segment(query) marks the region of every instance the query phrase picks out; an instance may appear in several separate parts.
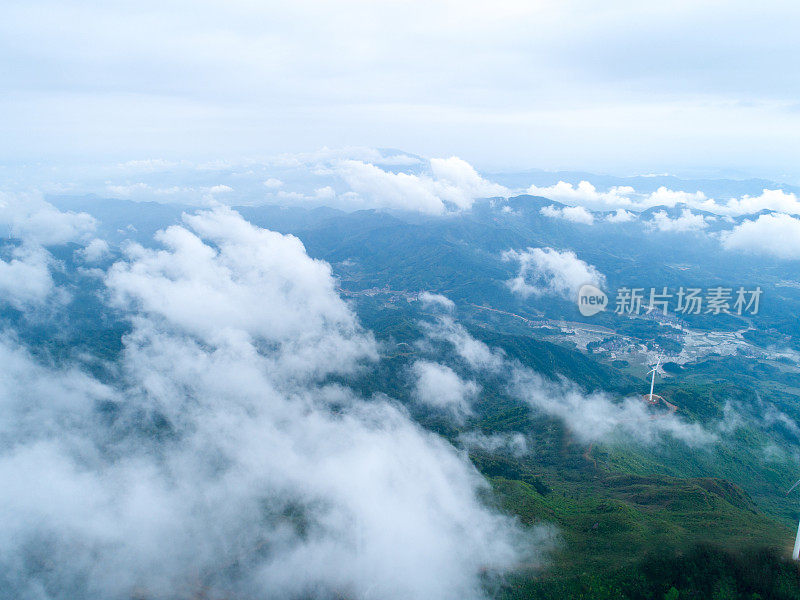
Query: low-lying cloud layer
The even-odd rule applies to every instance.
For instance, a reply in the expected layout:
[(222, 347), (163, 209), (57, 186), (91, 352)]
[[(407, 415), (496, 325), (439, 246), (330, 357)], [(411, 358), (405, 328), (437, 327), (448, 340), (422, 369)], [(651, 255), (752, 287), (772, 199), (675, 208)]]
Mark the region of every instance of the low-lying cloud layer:
[(374, 207), (416, 211), (432, 214), (443, 214), (449, 211), (470, 209), (476, 199), (497, 196), (507, 196), (510, 192), (502, 186), (490, 182), (481, 177), (470, 164), (456, 157), (444, 159), (430, 159), (431, 175), (387, 171), (373, 164), (354, 160), (344, 160), (333, 165), (332, 172), (343, 179), (351, 191), (343, 197), (343, 204), (351, 207), (360, 205), (365, 208)]
[(68, 297), (66, 290), (57, 290), (51, 273), (56, 266), (56, 260), (45, 247), (69, 243), (85, 243), (95, 231), (98, 222), (89, 214), (60, 211), (36, 194), (16, 195), (0, 193), (0, 228), (5, 230), (5, 234), (16, 241), (18, 245), (6, 249), (6, 255), (0, 258), (0, 298), (15, 308), (22, 311), (45, 305), (48, 301), (62, 301)]
[(95, 231), (97, 224), (96, 219), (87, 213), (63, 212), (46, 202), (38, 194), (28, 194), (16, 195), (0, 193), (0, 227), (6, 227), (10, 236), (24, 240), (30, 244), (44, 246), (84, 241)]
[(743, 251), (758, 254), (770, 255), (785, 259), (800, 259), (800, 219), (784, 214), (764, 214), (753, 220), (746, 220), (729, 231), (722, 234), (722, 244), (726, 249)]
[(566, 299), (574, 299), (579, 288), (586, 283), (602, 287), (605, 278), (595, 267), (578, 258), (572, 250), (560, 251), (550, 248), (529, 248), (523, 251), (509, 250), (503, 254), (503, 260), (517, 262), (519, 266), (518, 275), (507, 282), (512, 292), (523, 297), (550, 295), (560, 296)]
[(521, 433), (493, 433), (488, 435), (478, 431), (469, 431), (462, 434), (458, 437), (459, 442), (467, 448), (472, 449), (477, 449), (492, 453), (505, 453), (517, 457), (521, 457), (525, 455), (529, 452), (528, 445), (525, 436)]
[(13, 250), (7, 260), (0, 260), (0, 296), (13, 307), (19, 310), (23, 310), (27, 307), (43, 304), (55, 290), (50, 270), (53, 261), (52, 257), (45, 249), (35, 246), (24, 245)]
[[(194, 162), (153, 159), (129, 161), (113, 165), (95, 165), (86, 173), (78, 172), (76, 181), (46, 181), (54, 175), (46, 171), (36, 172), (33, 185), (51, 193), (87, 194), (207, 207), (219, 202), (232, 206), (259, 204), (311, 207), (327, 206), (347, 211), (370, 209), (414, 212), (434, 216), (468, 213), (480, 199), (505, 198), (527, 193), (563, 203), (536, 208), (544, 216), (581, 225), (634, 222), (639, 220), (639, 213), (655, 207), (681, 208), (692, 212), (672, 217), (658, 210), (652, 218), (641, 220), (644, 228), (666, 232), (705, 231), (713, 214), (721, 227), (728, 220), (767, 211), (800, 216), (800, 200), (794, 192), (767, 188), (752, 194), (752, 183), (744, 187), (726, 179), (713, 187), (721, 197), (715, 198), (698, 188), (705, 182), (673, 180), (670, 185), (686, 187), (675, 189), (662, 186), (652, 191), (640, 191), (630, 185), (611, 185), (603, 189), (586, 180), (575, 184), (559, 181), (551, 185), (505, 186), (491, 179), (525, 182), (524, 172), (487, 177), (462, 158), (424, 158), (397, 151), (362, 147), (346, 147), (229, 161)], [(91, 216), (73, 214), (72, 233), (63, 231), (62, 239), (92, 228)], [(31, 235), (38, 223), (46, 225), (51, 213), (32, 210), (26, 223)], [(501, 201), (492, 204), (507, 215), (524, 214)]]
[(194, 215), (158, 234), (159, 250), (132, 245), (104, 278), (112, 303), (128, 313), (132, 326), (115, 376), (100, 382), (77, 363), (56, 367), (43, 363), (7, 334), (0, 342), (5, 367), (0, 378), (0, 479), (6, 483), (0, 490), (0, 597), (14, 598), (247, 597), (251, 598), (354, 597), (457, 599), (482, 597), (484, 577), (531, 559), (531, 538), (511, 519), (486, 507), (478, 498), (487, 485), (461, 453), (435, 435), (423, 431), (389, 400), (363, 400), (328, 377), (367, 368), (376, 355), (375, 343), (336, 293), (329, 265), (309, 258), (298, 239), (253, 227), (232, 210), (219, 208)]
[(470, 404), (480, 390), (479, 386), (474, 381), (464, 381), (448, 366), (425, 360), (421, 360), (413, 363), (412, 370), (415, 380), (415, 399), (430, 408), (448, 413), (457, 422), (463, 422), (465, 417), (473, 413)]
[(746, 195), (726, 200), (717, 200), (709, 197), (701, 191), (690, 192), (670, 189), (662, 186), (655, 191), (647, 193), (637, 192), (632, 186), (612, 186), (606, 191), (600, 191), (588, 181), (582, 181), (576, 185), (561, 181), (551, 186), (531, 186), (525, 191), (529, 194), (541, 196), (573, 206), (581, 206), (589, 209), (602, 211), (620, 208), (639, 211), (659, 206), (672, 207), (683, 204), (689, 207), (722, 216), (738, 216), (757, 213), (763, 210), (768, 210), (790, 214), (800, 214), (800, 199), (793, 193), (777, 189), (764, 189), (759, 196)]
[(548, 217), (562, 219), (576, 223), (580, 223), (590, 225), (594, 223), (594, 215), (584, 207), (580, 206), (565, 206), (560, 208), (552, 205), (544, 207), (540, 210), (541, 214)]
[(648, 227), (663, 232), (673, 232), (677, 233), (682, 232), (700, 231), (708, 227), (708, 223), (707, 219), (704, 215), (692, 213), (690, 209), (683, 209), (680, 215), (674, 218), (670, 217), (666, 211), (659, 211), (653, 214), (652, 220), (647, 223)]
[[(515, 360), (507, 358), (502, 351), (490, 347), (471, 336), (464, 327), (448, 316), (442, 316), (434, 323), (427, 323), (426, 334), (430, 339), (449, 343), (460, 358), (477, 373), (482, 372), (502, 379), (510, 395), (526, 403), (537, 412), (559, 419), (578, 440), (585, 443), (600, 442), (613, 443), (619, 441), (654, 445), (668, 436), (694, 447), (706, 446), (717, 440), (717, 434), (696, 423), (691, 423), (672, 413), (653, 414), (639, 398), (614, 399), (608, 394), (600, 392), (587, 394), (573, 383), (564, 379), (556, 380), (546, 378)], [(496, 445), (489, 440), (467, 435), (466, 444), (501, 447), (500, 440)]]

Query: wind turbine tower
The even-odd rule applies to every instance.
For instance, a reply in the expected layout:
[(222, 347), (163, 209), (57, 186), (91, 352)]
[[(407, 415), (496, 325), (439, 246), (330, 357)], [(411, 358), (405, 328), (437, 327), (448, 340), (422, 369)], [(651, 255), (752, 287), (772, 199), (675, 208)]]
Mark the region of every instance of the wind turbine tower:
[[(799, 523), (795, 541), (792, 555), (792, 559), (796, 561), (800, 558), (800, 523)], [(787, 491), (787, 495), (793, 490), (800, 484), (800, 479)]]
[(661, 358), (659, 357), (656, 365), (646, 374), (652, 374), (650, 392), (645, 398), (646, 401), (651, 404), (657, 404), (661, 398), (654, 395), (654, 387), (655, 377), (658, 370), (661, 364)]

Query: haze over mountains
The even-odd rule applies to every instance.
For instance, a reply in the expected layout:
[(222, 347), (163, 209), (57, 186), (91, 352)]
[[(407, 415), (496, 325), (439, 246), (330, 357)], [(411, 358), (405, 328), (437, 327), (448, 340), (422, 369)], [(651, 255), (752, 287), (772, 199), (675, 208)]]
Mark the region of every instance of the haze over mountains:
[[(579, 224), (634, 223), (652, 232), (717, 231), (724, 248), (790, 259), (795, 254), (800, 206), (796, 187), (763, 180), (686, 180), (666, 175), (614, 177), (582, 173), (529, 171), (481, 176), (470, 164), (458, 158), (428, 159), (398, 150), (347, 148), (302, 154), (287, 154), (258, 160), (206, 163), (147, 160), (87, 167), (65, 171), (51, 168), (15, 171), (16, 185), (28, 195), (33, 188), (64, 209), (109, 211), (101, 202), (93, 204), (87, 196), (186, 206), (211, 205), (216, 202), (234, 206), (275, 205), (302, 208), (327, 207), (347, 212), (369, 209), (452, 216), (472, 208), (476, 200), (531, 195), (552, 201), (540, 207), (542, 215)], [(70, 190), (81, 190), (72, 198)], [(169, 215), (169, 208), (158, 209)]]

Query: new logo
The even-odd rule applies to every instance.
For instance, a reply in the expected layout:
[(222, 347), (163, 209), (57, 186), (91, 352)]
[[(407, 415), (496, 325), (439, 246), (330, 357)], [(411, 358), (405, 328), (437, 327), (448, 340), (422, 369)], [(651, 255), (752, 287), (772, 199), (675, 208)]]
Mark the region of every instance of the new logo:
[(608, 304), (608, 297), (601, 289), (591, 284), (585, 284), (578, 290), (578, 309), (583, 316), (592, 316), (604, 310)]

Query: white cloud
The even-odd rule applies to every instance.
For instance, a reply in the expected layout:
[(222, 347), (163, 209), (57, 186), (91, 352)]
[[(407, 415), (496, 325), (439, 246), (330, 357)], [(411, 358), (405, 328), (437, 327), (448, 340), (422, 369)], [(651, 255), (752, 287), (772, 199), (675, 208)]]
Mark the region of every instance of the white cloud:
[(342, 147), (309, 152), (205, 162), (187, 161), (152, 164), (148, 161), (118, 164), (97, 164), (56, 176), (43, 168), (33, 174), (28, 173), (29, 183), (50, 193), (93, 194), (142, 201), (173, 202), (193, 206), (211, 206), (215, 198), (226, 204), (250, 203), (277, 199), (285, 204), (325, 205), (350, 210), (381, 208), (418, 211), (431, 214), (468, 210), (476, 199), (510, 195), (509, 190), (484, 178), (467, 162), (456, 157), (424, 159), (379, 149), (360, 147)]
[(641, 196), (637, 205), (640, 208), (647, 208), (657, 206), (673, 207), (679, 204), (684, 204), (694, 207), (699, 207), (708, 202), (708, 200), (704, 193), (699, 191), (695, 192), (675, 191), (662, 186), (654, 192)]
[(455, 308), (455, 303), (444, 295), (432, 293), (427, 291), (424, 291), (419, 294), (418, 298), (426, 308), (437, 307), (445, 310), (451, 313)]
[(688, 423), (671, 412), (655, 416), (649, 411), (645, 402), (638, 398), (626, 398), (616, 402), (608, 394), (600, 393), (586, 394), (570, 382), (552, 382), (526, 368), (513, 369), (511, 388), (515, 394), (536, 409), (562, 420), (572, 433), (584, 443), (634, 439), (642, 443), (651, 444), (660, 441), (663, 435), (669, 435), (691, 446), (701, 446), (714, 442), (717, 437), (696, 423)]
[(86, 262), (95, 263), (100, 261), (107, 257), (110, 253), (109, 245), (105, 240), (98, 238), (94, 238), (80, 251), (80, 255)]
[(315, 199), (330, 199), (336, 196), (335, 192), (331, 186), (324, 186), (314, 189), (314, 195)]
[[(107, 182), (104, 192), (115, 197), (140, 201), (156, 201), (160, 202), (169, 201), (173, 202), (177, 201), (186, 202), (193, 205), (204, 205), (215, 204), (214, 196), (231, 194), (235, 189), (227, 184), (205, 185), (161, 185), (140, 181), (134, 183), (114, 184)], [(182, 164), (179, 166), (193, 170), (196, 177), (198, 172), (203, 170), (201, 166)]]
[(639, 211), (656, 206), (672, 207), (681, 204), (713, 211), (722, 209), (701, 192), (688, 192), (671, 190), (663, 186), (650, 193), (640, 193), (630, 186), (614, 186), (605, 191), (599, 191), (594, 185), (587, 181), (582, 181), (576, 185), (561, 181), (554, 185), (546, 187), (532, 186), (528, 188), (527, 193), (543, 196), (570, 205), (586, 207), (593, 210), (628, 209)]
[(479, 371), (496, 372), (502, 370), (507, 362), (502, 350), (492, 348), (471, 336), (467, 330), (450, 316), (442, 316), (434, 323), (422, 322), (421, 324), (427, 339), (437, 341), (445, 341), (453, 345), (456, 352), (466, 363), (471, 368)]
[(68, 297), (68, 292), (56, 288), (50, 272), (56, 263), (53, 256), (43, 247), (87, 240), (96, 227), (96, 219), (85, 213), (62, 212), (43, 200), (37, 195), (14, 195), (0, 193), (0, 224), (6, 228), (9, 236), (21, 241), (20, 246), (7, 245), (8, 257), (4, 260), (0, 259), (0, 300), (22, 310), (39, 306), (51, 299), (65, 301)]
[(0, 260), (0, 301), (6, 302), (20, 310), (30, 307), (43, 304), (55, 290), (55, 285), (50, 273), (50, 267), (53, 261), (52, 256), (43, 248), (24, 245), (13, 250), (10, 259), (6, 261)]
[(497, 196), (507, 196), (510, 192), (504, 187), (482, 178), (468, 162), (454, 156), (446, 159), (431, 158), (430, 163), (435, 180), (435, 188), (442, 199), (453, 204), (460, 209), (469, 209), (475, 199)]
[(182, 589), (189, 596), (293, 598), (311, 594), (388, 598), (482, 599), (483, 573), (506, 570), (529, 560), (530, 538), (511, 519), (485, 507), (479, 498), (488, 486), (462, 454), (440, 438), (415, 426), (401, 409), (379, 399), (363, 401), (342, 385), (322, 383), (326, 375), (366, 368), (375, 355), (375, 343), (336, 293), (329, 266), (308, 257), (298, 239), (255, 228), (229, 209), (219, 208), (188, 217), (157, 236), (161, 249), (130, 246), (125, 260), (112, 267), (106, 280), (117, 307), (131, 309), (132, 332), (125, 338), (119, 378), (104, 386), (76, 367), (55, 368), (43, 365), (7, 340), (0, 339), (0, 479), (6, 483), (0, 491), (0, 562), (10, 596), (64, 599), (79, 597), (127, 598), (135, 593), (164, 598)]
[(582, 442), (636, 442), (644, 444), (658, 443), (667, 435), (692, 446), (703, 446), (715, 442), (717, 436), (696, 423), (690, 423), (673, 413), (664, 413), (655, 417), (640, 398), (615, 399), (606, 393), (586, 394), (573, 383), (564, 379), (556, 381), (544, 377), (515, 360), (507, 359), (499, 350), (490, 348), (470, 335), (461, 325), (454, 323), (450, 317), (442, 317), (435, 323), (427, 324), (426, 334), (430, 339), (449, 342), (466, 363), (478, 372), (486, 371), (505, 380), (509, 393), (530, 405), (536, 411), (560, 419), (572, 434)]
[[(179, 163), (168, 181), (161, 171), (137, 173), (138, 181), (130, 183), (128, 170), (112, 169), (99, 192), (137, 200), (178, 201), (192, 205), (208, 205), (217, 196), (224, 195), (234, 196), (231, 201), (252, 195), (258, 196), (265, 187), (269, 196), (285, 203), (313, 206), (332, 206), (347, 210), (384, 209), (408, 210), (437, 215), (470, 209), (476, 199), (509, 195), (509, 190), (484, 178), (467, 162), (456, 157), (423, 159), (371, 148), (344, 147), (334, 149), (324, 148), (318, 152), (286, 154), (270, 157), (237, 161), (217, 161), (211, 164)], [(236, 184), (234, 189), (231, 184), (201, 185), (209, 176), (209, 171)], [(171, 179), (186, 182), (182, 185), (168, 185)], [(126, 181), (113, 181), (120, 176), (126, 176)]]
[(680, 232), (699, 231), (708, 227), (708, 220), (704, 215), (692, 213), (689, 209), (683, 209), (679, 217), (671, 218), (666, 211), (659, 211), (653, 214), (652, 220), (647, 222), (648, 227), (664, 232)]
[(433, 182), (428, 178), (423, 178), (412, 174), (387, 172), (372, 164), (360, 161), (348, 160), (339, 164), (337, 172), (357, 195), (355, 200), (363, 207), (393, 208), (435, 214), (443, 214), (446, 208), (442, 199), (438, 197), (433, 189)]
[(731, 231), (722, 233), (722, 244), (727, 249), (775, 256), (784, 259), (800, 259), (800, 219), (786, 214), (764, 214), (753, 220), (747, 220), (737, 226)]
[(10, 228), (11, 235), (21, 239), (28, 243), (47, 246), (84, 241), (96, 229), (97, 223), (95, 218), (86, 213), (62, 212), (36, 195), (14, 195), (0, 193), (0, 223)]
[(521, 212), (513, 210), (510, 206), (506, 205), (504, 205), (500, 208), (501, 213), (510, 215), (519, 216), (520, 216)]
[(605, 191), (599, 191), (594, 185), (587, 181), (582, 181), (576, 185), (561, 181), (552, 186), (544, 187), (531, 186), (526, 192), (542, 196), (570, 205), (586, 207), (593, 210), (628, 209), (639, 211), (656, 206), (674, 207), (679, 204), (684, 204), (698, 208), (703, 207), (711, 212), (713, 208), (722, 210), (702, 192), (688, 192), (671, 190), (663, 186), (650, 193), (640, 193), (630, 186), (614, 186)]
[(731, 199), (726, 203), (720, 203), (712, 200), (699, 206), (711, 212), (722, 215), (736, 216), (757, 213), (763, 210), (768, 210), (796, 215), (800, 215), (800, 201), (794, 193), (788, 193), (778, 189), (774, 190), (764, 189), (759, 196), (751, 196), (745, 195), (738, 199)]
[(432, 176), (398, 172), (386, 171), (373, 164), (355, 160), (342, 160), (333, 169), (345, 182), (355, 195), (348, 198), (348, 204), (361, 208), (375, 207), (417, 211), (432, 214), (443, 214), (449, 211), (468, 210), (476, 199), (509, 194), (507, 189), (484, 179), (466, 162), (456, 157), (445, 159), (430, 159)]
[(280, 347), (281, 372), (288, 375), (312, 366), (349, 364), (361, 357), (376, 356), (375, 348), (366, 336), (355, 335), (359, 326), (347, 305), (335, 294), (330, 265), (308, 258), (299, 239), (254, 227), (228, 208), (184, 217), (188, 227), (173, 226), (157, 234), (156, 238), (168, 251), (150, 250), (134, 244), (127, 249), (131, 262), (117, 264), (109, 271), (108, 283), (120, 305), (135, 308), (153, 317), (160, 317), (209, 343), (217, 342), (233, 331), (241, 331)]
[(619, 186), (610, 188), (607, 192), (599, 192), (589, 181), (582, 181), (576, 186), (560, 180), (557, 184), (545, 187), (540, 187), (532, 185), (526, 190), (528, 194), (545, 197), (565, 204), (586, 206), (597, 209), (606, 209), (621, 206), (629, 206), (633, 203), (629, 197), (635, 193), (634, 188), (627, 186)]
[(529, 450), (525, 436), (519, 432), (505, 433), (494, 433), (487, 435), (480, 431), (474, 430), (460, 434), (458, 438), (459, 442), (469, 449), (475, 448), (494, 453), (506, 453), (516, 457), (521, 457), (527, 454)]
[(562, 208), (554, 206), (543, 207), (540, 212), (545, 216), (565, 219), (581, 223), (590, 224), (594, 222), (594, 216), (589, 210), (600, 211), (615, 209), (614, 213), (606, 217), (607, 222), (627, 222), (637, 219), (636, 212), (659, 206), (673, 207), (685, 205), (681, 215), (675, 219), (671, 219), (664, 210), (657, 212), (650, 224), (653, 228), (663, 231), (694, 231), (706, 228), (708, 217), (692, 213), (691, 208), (726, 217), (755, 213), (764, 210), (773, 210), (800, 215), (800, 203), (795, 195), (778, 190), (764, 190), (760, 196), (755, 197), (747, 196), (722, 202), (708, 197), (701, 191), (689, 192), (668, 189), (663, 186), (650, 193), (639, 193), (629, 186), (612, 187), (607, 192), (599, 192), (590, 182), (582, 181), (576, 186), (562, 181), (552, 186), (544, 187), (531, 186), (526, 192), (549, 198), (570, 205)]
[(594, 218), (593, 214), (583, 207), (579, 206), (566, 206), (562, 208), (551, 205), (542, 208), (540, 211), (542, 215), (552, 218), (558, 218), (577, 223), (587, 224), (590, 225), (594, 223)]
[(551, 248), (529, 248), (524, 251), (509, 250), (503, 254), (504, 260), (519, 262), (518, 275), (506, 283), (512, 292), (523, 297), (548, 295), (557, 295), (571, 300), (582, 285), (589, 283), (602, 287), (605, 277), (593, 266), (578, 258), (574, 252), (569, 250), (560, 252)]
[(416, 361), (412, 367), (412, 371), (415, 379), (414, 390), (415, 400), (431, 408), (449, 413), (458, 423), (463, 423), (465, 418), (472, 413), (470, 403), (479, 393), (479, 386), (473, 381), (464, 381), (450, 367), (429, 361)]
[(639, 211), (658, 206), (673, 207), (681, 205), (722, 216), (738, 216), (757, 213), (764, 210), (768, 210), (796, 215), (800, 214), (800, 201), (795, 194), (778, 189), (764, 189), (759, 196), (745, 196), (723, 200), (711, 198), (701, 191), (690, 192), (670, 189), (662, 186), (652, 193), (642, 193), (629, 186), (612, 187), (606, 192), (598, 191), (589, 181), (581, 181), (577, 186), (561, 181), (555, 185), (544, 187), (530, 186), (527, 193), (541, 196), (574, 206), (582, 206), (592, 210), (625, 209)]
[(629, 222), (637, 219), (637, 215), (634, 213), (624, 209), (617, 209), (616, 211), (607, 215), (605, 219), (606, 221), (614, 223), (620, 223)]

